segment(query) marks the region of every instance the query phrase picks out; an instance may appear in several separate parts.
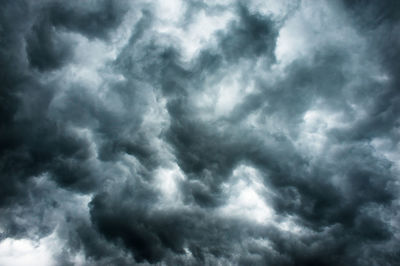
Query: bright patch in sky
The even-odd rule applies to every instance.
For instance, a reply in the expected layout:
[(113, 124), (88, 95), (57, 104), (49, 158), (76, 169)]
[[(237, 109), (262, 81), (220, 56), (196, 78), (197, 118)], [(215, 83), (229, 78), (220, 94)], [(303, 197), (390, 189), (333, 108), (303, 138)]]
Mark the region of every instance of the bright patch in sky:
[(224, 206), (220, 210), (224, 215), (241, 219), (248, 219), (256, 222), (265, 224), (271, 222), (271, 218), (273, 217), (273, 210), (267, 205), (264, 194), (266, 191), (262, 184), (257, 172), (256, 169), (242, 165), (237, 168), (234, 172), (229, 183), (224, 185), (224, 191), (228, 196), (227, 204)]

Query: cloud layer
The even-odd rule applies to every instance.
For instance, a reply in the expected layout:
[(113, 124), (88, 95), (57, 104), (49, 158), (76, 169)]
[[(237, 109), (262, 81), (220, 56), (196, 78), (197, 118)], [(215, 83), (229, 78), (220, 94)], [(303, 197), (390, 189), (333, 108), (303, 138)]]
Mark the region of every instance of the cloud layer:
[(106, 0), (76, 1), (18, 1), (0, 2), (0, 265), (28, 265), (40, 254), (42, 265), (145, 265), (159, 263), (166, 265), (395, 265), (400, 259), (399, 188), (400, 46), (400, 9), (397, 1), (240, 1), (112, 1)]

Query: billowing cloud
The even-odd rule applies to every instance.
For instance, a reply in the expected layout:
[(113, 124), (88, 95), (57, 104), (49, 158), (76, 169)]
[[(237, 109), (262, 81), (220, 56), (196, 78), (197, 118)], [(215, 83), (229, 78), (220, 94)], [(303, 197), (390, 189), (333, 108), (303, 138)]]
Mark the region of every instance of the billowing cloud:
[(342, 265), (395, 265), (399, 259), (399, 118), (400, 111), (399, 76), (399, 4), (395, 1), (238, 1), (110, 1), (106, 0), (76, 1), (21, 1), (3, 1), (0, 5), (0, 225), (0, 265), (134, 265)]

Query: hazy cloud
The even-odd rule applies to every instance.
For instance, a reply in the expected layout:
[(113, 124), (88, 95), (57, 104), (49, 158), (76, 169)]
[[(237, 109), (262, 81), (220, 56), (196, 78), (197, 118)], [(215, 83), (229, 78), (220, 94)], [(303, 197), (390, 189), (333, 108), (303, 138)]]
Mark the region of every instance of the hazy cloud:
[(159, 263), (170, 265), (395, 265), (400, 258), (399, 233), (399, 105), (399, 10), (397, 1), (345, 1), (333, 2), (295, 1), (151, 1), (21, 1), (2, 1), (0, 12), (0, 264), (29, 265), (40, 255), (45, 265), (145, 265)]

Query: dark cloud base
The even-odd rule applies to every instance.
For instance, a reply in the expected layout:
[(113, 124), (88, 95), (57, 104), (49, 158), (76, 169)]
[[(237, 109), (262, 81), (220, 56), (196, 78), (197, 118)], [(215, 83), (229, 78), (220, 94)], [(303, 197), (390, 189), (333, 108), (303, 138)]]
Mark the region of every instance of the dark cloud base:
[[(144, 265), (158, 263), (174, 265), (396, 265), (400, 262), (399, 228), (398, 153), (400, 105), (400, 51), (399, 47), (400, 11), (398, 1), (340, 1), (326, 5), (341, 27), (349, 28), (358, 36), (340, 35), (342, 40), (333, 43), (328, 32), (319, 32), (305, 44), (304, 53), (277, 70), (281, 62), (276, 53), (282, 30), (308, 3), (299, 2), (283, 16), (268, 15), (254, 8), (246, 0), (218, 6), (205, 1), (188, 1), (182, 21), (176, 23), (183, 28), (192, 23), (194, 14), (202, 13), (221, 15), (228, 9), (236, 18), (212, 35), (216, 44), (202, 47), (189, 61), (184, 58), (180, 41), (157, 31), (159, 17), (156, 3), (121, 1), (5, 1), (0, 2), (0, 239), (30, 239), (36, 241), (55, 233), (61, 246), (50, 248), (56, 265), (75, 265), (78, 253), (83, 257), (83, 265)], [(79, 43), (115, 45), (117, 31), (129, 24), (130, 36), (112, 58), (101, 63), (101, 83), (76, 81), (71, 75), (72, 67), (86, 61), (84, 48)], [(233, 210), (232, 199), (236, 199), (246, 187), (235, 189), (247, 174), (248, 180), (259, 180), (259, 192), (264, 220), (256, 222), (245, 205)], [(220, 114), (201, 97), (218, 98), (218, 83), (232, 78), (237, 81), (228, 84), (228, 95), (234, 95), (235, 86), (239, 88), (239, 100), (222, 107)], [(164, 169), (174, 169), (174, 185), (161, 185), (170, 178)], [(362, 47), (352, 45), (355, 38), (362, 40)], [(250, 85), (253, 91), (243, 92)], [(266, 214), (268, 207), (274, 215)], [(251, 198), (252, 205), (259, 198)]]

